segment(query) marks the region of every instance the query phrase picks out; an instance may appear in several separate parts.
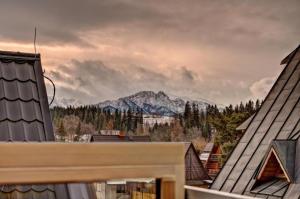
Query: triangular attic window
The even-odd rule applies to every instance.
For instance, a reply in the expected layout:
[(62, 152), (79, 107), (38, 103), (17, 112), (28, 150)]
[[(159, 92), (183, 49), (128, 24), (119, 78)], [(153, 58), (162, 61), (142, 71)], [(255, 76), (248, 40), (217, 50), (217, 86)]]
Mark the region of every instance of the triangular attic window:
[(287, 174), (276, 152), (272, 147), (266, 159), (257, 176), (257, 181), (261, 183), (276, 179), (285, 180), (288, 182), (290, 182), (289, 176)]

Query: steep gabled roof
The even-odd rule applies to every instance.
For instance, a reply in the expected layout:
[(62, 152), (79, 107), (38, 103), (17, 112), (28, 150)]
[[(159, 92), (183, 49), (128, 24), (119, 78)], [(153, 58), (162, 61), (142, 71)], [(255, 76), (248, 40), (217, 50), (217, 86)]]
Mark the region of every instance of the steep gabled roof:
[(208, 174), (202, 163), (196, 150), (194, 146), (191, 142), (186, 142), (185, 145), (185, 169), (186, 177), (185, 175), (187, 185), (200, 185), (205, 183), (211, 179)]
[[(297, 161), (297, 151), (299, 154), (299, 148), (297, 149), (297, 140), (274, 140), (270, 146), (268, 152), (263, 160), (261, 165), (258, 167), (258, 171), (255, 176), (256, 182), (252, 188), (251, 193), (268, 195), (276, 197), (283, 197), (288, 190), (290, 183), (292, 187), (296, 183), (295, 181), (299, 176), (296, 171), (297, 170), (296, 165)], [(279, 172), (280, 169), (286, 178), (276, 178), (272, 172), (265, 174), (272, 180), (262, 181), (260, 176), (263, 176), (267, 165), (270, 160), (271, 155), (275, 156), (278, 163), (280, 167), (273, 171)], [(285, 198), (289, 198), (288, 194)], [(300, 195), (299, 194), (293, 195), (295, 196)], [(271, 165), (274, 167), (274, 164)]]
[(254, 113), (253, 115), (252, 115), (248, 118), (241, 124), (236, 128), (237, 131), (241, 131), (246, 130), (249, 125), (250, 124), (252, 120), (255, 115)]
[[(255, 182), (254, 176), (257, 169), (269, 147), (272, 141), (276, 139), (295, 139), (299, 136), (300, 122), (300, 73), (299, 55), (300, 53), (299, 47), (289, 56), (289, 60), (286, 62), (286, 66), (280, 75), (265, 99), (260, 109), (256, 114), (247, 128), (243, 136), (235, 148), (219, 174), (216, 178), (212, 186), (212, 189), (241, 194), (252, 195), (250, 192), (251, 188)], [(292, 187), (290, 184), (285, 196), (290, 193), (289, 189), (295, 191), (291, 194), (298, 197), (300, 194), (300, 186), (296, 192)]]
[[(0, 51), (0, 141), (9, 141), (13, 142), (18, 141), (35, 141), (39, 142), (50, 141), (54, 141), (54, 135), (51, 122), (49, 109), (41, 62), (39, 54)], [(87, 199), (94, 198), (95, 194), (90, 191), (89, 185), (81, 184), (63, 184), (49, 185), (2, 185), (0, 188), (0, 198), (5, 199), (16, 198), (21, 199), (26, 198), (31, 199), (35, 198), (40, 199), (73, 199), (72, 193), (77, 192), (76, 198), (82, 198)], [(78, 193), (78, 186), (82, 189)]]
[(212, 142), (210, 142), (206, 144), (202, 152), (205, 153), (203, 152), (210, 153), (212, 152), (214, 147), (214, 143)]
[(280, 64), (283, 65), (283, 64), (287, 64), (288, 62), (292, 57), (293, 56), (294, 56), (293, 59), (296, 60), (300, 60), (300, 53), (299, 52), (295, 53), (295, 51), (298, 49), (296, 49), (293, 51), (287, 56), (282, 60)]
[(274, 150), (283, 168), (288, 176), (290, 182), (293, 182), (295, 177), (294, 176), (295, 157), (296, 153), (296, 141), (294, 140), (274, 140), (271, 145), (271, 146)]

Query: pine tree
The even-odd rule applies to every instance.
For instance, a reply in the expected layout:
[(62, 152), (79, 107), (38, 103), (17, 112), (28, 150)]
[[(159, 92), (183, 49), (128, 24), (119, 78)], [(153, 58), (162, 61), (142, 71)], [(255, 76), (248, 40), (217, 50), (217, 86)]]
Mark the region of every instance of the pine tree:
[(261, 105), (260, 101), (261, 100), (257, 99), (255, 105), (255, 111), (258, 111)]
[(191, 124), (192, 120), (191, 122), (191, 117), (192, 113), (191, 108), (189, 101), (188, 101), (185, 106), (184, 115), (185, 125), (188, 129), (189, 128), (192, 126)]
[(57, 131), (60, 136), (65, 137), (67, 134), (65, 130), (63, 120), (61, 120), (60, 125)]
[(127, 121), (126, 119), (127, 131), (133, 130), (132, 129), (132, 112), (130, 108), (129, 108), (127, 112)]
[(193, 105), (193, 123), (192, 121), (193, 125), (191, 126), (195, 127), (200, 128), (200, 119), (198, 105), (197, 106), (194, 102)]
[(78, 125), (77, 125), (75, 133), (77, 136), (80, 135), (81, 135), (81, 122), (79, 121)]

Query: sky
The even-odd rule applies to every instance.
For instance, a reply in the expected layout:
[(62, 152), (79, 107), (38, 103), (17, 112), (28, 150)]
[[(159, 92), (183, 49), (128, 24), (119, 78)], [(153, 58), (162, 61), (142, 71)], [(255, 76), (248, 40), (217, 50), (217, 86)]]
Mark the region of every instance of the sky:
[[(1, 2), (0, 13), (1, 13), (0, 50), (34, 52), (33, 41), (35, 26), (37, 30), (37, 52), (41, 53), (43, 67), (47, 75), (55, 82), (57, 99), (75, 99), (85, 104), (90, 104), (126, 96), (142, 90), (163, 91), (171, 95), (194, 99), (205, 99), (220, 104), (234, 104), (250, 99), (263, 99), (282, 70), (284, 66), (280, 66), (280, 61), (300, 44), (300, 0), (294, 0), (175, 0), (68, 0), (10, 0)], [(53, 92), (50, 84), (46, 83), (49, 96)]]

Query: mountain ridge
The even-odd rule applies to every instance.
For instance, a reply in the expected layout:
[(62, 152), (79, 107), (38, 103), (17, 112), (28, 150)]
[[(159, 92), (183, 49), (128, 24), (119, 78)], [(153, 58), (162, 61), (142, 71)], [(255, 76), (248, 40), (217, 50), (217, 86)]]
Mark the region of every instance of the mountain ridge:
[[(125, 97), (119, 98), (115, 100), (108, 100), (101, 102), (95, 105), (106, 110), (115, 111), (116, 109), (126, 111), (129, 109), (134, 110), (143, 110), (144, 114), (152, 114), (166, 116), (173, 116), (184, 111), (184, 108), (187, 101), (179, 97), (172, 97), (175, 99), (171, 99), (165, 92), (161, 91), (156, 93), (153, 91), (141, 91)], [(197, 100), (193, 100), (189, 103), (198, 105), (198, 109), (205, 109), (210, 103), (203, 101)]]

